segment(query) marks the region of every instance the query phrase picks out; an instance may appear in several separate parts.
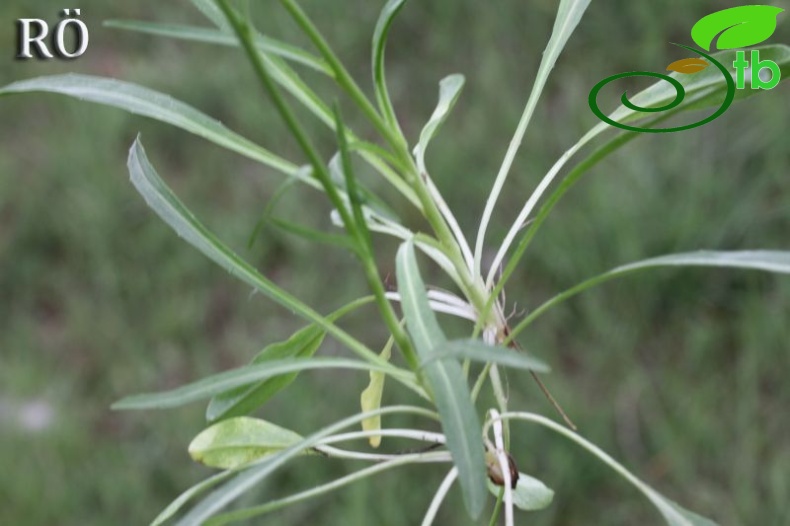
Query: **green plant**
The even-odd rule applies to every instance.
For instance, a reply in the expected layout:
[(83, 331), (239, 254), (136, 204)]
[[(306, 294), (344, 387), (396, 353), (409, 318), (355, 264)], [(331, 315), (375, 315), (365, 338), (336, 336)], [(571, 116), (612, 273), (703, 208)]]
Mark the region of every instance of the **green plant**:
[[(207, 415), (213, 425), (197, 437), (189, 449), (198, 460), (227, 470), (189, 490), (161, 515), (157, 523), (171, 517), (194, 495), (226, 482), (182, 519), (185, 524), (239, 520), (292, 504), (389, 468), (413, 462), (455, 462), (425, 516), (428, 524), (455, 479), (459, 479), (470, 515), (479, 516), (487, 499), (486, 471), (501, 483), (493, 488), (505, 508), (507, 521), (512, 523), (512, 501), (532, 510), (548, 504), (552, 492), (522, 473), (514, 492), (508, 455), (509, 421), (520, 420), (540, 424), (579, 443), (637, 486), (659, 509), (670, 524), (703, 524), (703, 520), (674, 506), (580, 436), (536, 414), (509, 412), (499, 366), (546, 373), (545, 364), (513, 349), (515, 337), (547, 309), (593, 285), (630, 271), (661, 265), (715, 265), (790, 272), (790, 257), (781, 252), (701, 253), (666, 256), (620, 267), (563, 293), (532, 312), (515, 327), (509, 328), (500, 292), (555, 203), (586, 170), (637, 135), (630, 132), (616, 136), (572, 169), (539, 211), (524, 234), (520, 233), (549, 184), (572, 155), (609, 128), (600, 124), (558, 161), (526, 204), (485, 279), (481, 272), (482, 248), (488, 224), (550, 70), (589, 2), (562, 1), (555, 29), (519, 127), (487, 204), (473, 252), (431, 179), (425, 164), (425, 149), (460, 95), (464, 79), (456, 75), (441, 81), (438, 108), (422, 132), (413, 155), (399, 127), (385, 85), (383, 61), (387, 30), (404, 1), (390, 1), (385, 7), (374, 37), (373, 65), (376, 106), (368, 100), (294, 1), (282, 2), (317, 47), (320, 58), (256, 34), (247, 20), (225, 2), (193, 2), (216, 22), (217, 30), (121, 23), (117, 25), (187, 38), (242, 44), (263, 85), (309, 159), (309, 166), (298, 166), (237, 135), (197, 111), (154, 92), (116, 81), (76, 76), (52, 77), (16, 83), (3, 89), (3, 93), (42, 90), (60, 92), (119, 107), (168, 122), (227, 147), (286, 174), (325, 193), (335, 208), (334, 222), (345, 229), (345, 235), (330, 235), (283, 223), (292, 232), (345, 247), (357, 255), (372, 293), (324, 317), (262, 276), (202, 226), (156, 174), (138, 140), (130, 151), (129, 168), (133, 183), (154, 211), (190, 243), (242, 280), (311, 322), (285, 342), (266, 347), (250, 366), (217, 375), (169, 393), (132, 397), (117, 404), (117, 408), (165, 408), (211, 397)], [(370, 372), (370, 386), (362, 395), (363, 412), (305, 438), (267, 422), (244, 417), (290, 383), (301, 369), (347, 368)], [(367, 469), (313, 490), (255, 508), (217, 515), (220, 509), (297, 455), (310, 453), (379, 462)], [(361, 141), (348, 129), (338, 110), (327, 105), (294, 73), (288, 59), (333, 77), (383, 138), (384, 147)], [(425, 217), (433, 233), (415, 233), (393, 218), (379, 196), (373, 194), (355, 177), (352, 155), (357, 155), (372, 166)], [(391, 335), (380, 355), (334, 324), (345, 314), (375, 302)], [(333, 449), (331, 443), (363, 437), (374, 443), (387, 436), (400, 436), (446, 445), (448, 450), (396, 455), (381, 455)], [(339, 153), (329, 164), (321, 157), (278, 90), (285, 89), (335, 132)], [(385, 291), (374, 258), (370, 232), (393, 236), (404, 241), (397, 258), (398, 294)], [(449, 275), (463, 297), (434, 289), (427, 293), (415, 261), (418, 249)], [(442, 421), (443, 435), (419, 429), (381, 429), (381, 416), (407, 412)], [(422, 397), (431, 409), (403, 406), (379, 407), (386, 376)], [(475, 321), (472, 340), (448, 342), (435, 318), (435, 310)], [(691, 81), (686, 89), (695, 104), (710, 104), (725, 82), (705, 77), (706, 83)], [(358, 360), (313, 358), (327, 333), (358, 355)], [(499, 405), (481, 424), (473, 403), (489, 379)], [(496, 273), (517, 236), (523, 236), (501, 275)], [(772, 46), (783, 69), (788, 67), (788, 49), (782, 46)], [(660, 106), (670, 94), (654, 89), (648, 104)], [(484, 363), (470, 392), (468, 381), (474, 361)], [(391, 349), (398, 346), (405, 366), (391, 364)], [(401, 302), (406, 329), (392, 306), (391, 301)], [(363, 432), (337, 434), (360, 422)], [(619, 120), (637, 116), (620, 108)]]

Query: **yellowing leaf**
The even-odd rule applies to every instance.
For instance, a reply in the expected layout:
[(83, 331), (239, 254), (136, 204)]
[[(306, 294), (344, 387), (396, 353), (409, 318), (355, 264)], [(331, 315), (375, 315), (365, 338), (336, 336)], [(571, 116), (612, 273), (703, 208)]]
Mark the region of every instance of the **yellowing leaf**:
[[(385, 376), (382, 372), (370, 371), (370, 382), (368, 386), (361, 394), (360, 400), (362, 412), (368, 412), (380, 409), (385, 380)], [(378, 415), (362, 421), (361, 423), (363, 431), (381, 430), (381, 416)], [(390, 338), (385, 347), (380, 355), (383, 359), (389, 360), (391, 356), (391, 350), (394, 343), (394, 339)], [(381, 443), (381, 435), (369, 437), (370, 446), (377, 449)]]
[(209, 427), (197, 435), (188, 448), (190, 456), (195, 460), (211, 467), (226, 469), (232, 469), (242, 466), (260, 458), (283, 450), (301, 441), (303, 437), (291, 431), (259, 419), (248, 417), (238, 417), (226, 420)]

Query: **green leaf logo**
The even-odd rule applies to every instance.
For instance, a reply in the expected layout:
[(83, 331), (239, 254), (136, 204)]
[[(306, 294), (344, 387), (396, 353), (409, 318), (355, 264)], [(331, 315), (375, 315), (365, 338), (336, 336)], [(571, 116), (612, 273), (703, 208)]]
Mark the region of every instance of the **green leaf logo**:
[(695, 43), (706, 51), (710, 51), (715, 38), (719, 36), (716, 46), (719, 50), (724, 50), (752, 46), (760, 43), (769, 38), (775, 32), (778, 14), (785, 10), (774, 6), (758, 5), (731, 8), (716, 12), (706, 16), (697, 22), (692, 29), (691, 36)]

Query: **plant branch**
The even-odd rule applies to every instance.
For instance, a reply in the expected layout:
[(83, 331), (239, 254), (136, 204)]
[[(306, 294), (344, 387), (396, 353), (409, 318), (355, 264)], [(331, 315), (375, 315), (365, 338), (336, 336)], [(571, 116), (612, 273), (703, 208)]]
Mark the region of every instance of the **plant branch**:
[(349, 152), (346, 134), (342, 121), (339, 109), (335, 107), (335, 123), (349, 200), (356, 224), (355, 232), (359, 246), (359, 258), (364, 268), (367, 279), (374, 295), (381, 314), (396, 343), (401, 350), (410, 367), (414, 370), (419, 369), (419, 362), (410, 340), (399, 320), (390, 302), (387, 298), (385, 289), (376, 266), (371, 236), (364, 217)]
[(403, 141), (402, 137), (393, 131), (379, 114), (373, 105), (362, 91), (338, 58), (312, 21), (294, 0), (281, 0), (282, 4), (291, 15), (295, 21), (317, 48), (319, 52), (335, 74), (336, 81), (348, 94), (378, 131), (394, 149), (402, 147)]
[(313, 175), (320, 181), (332, 203), (338, 211), (349, 234), (358, 244), (356, 252), (363, 265), (369, 285), (373, 291), (385, 322), (391, 330), (401, 351), (412, 369), (417, 369), (418, 362), (410, 341), (398, 324), (391, 306), (384, 297), (384, 290), (371, 256), (363, 243), (364, 235), (360, 230), (361, 226), (349, 212), (325, 165), (314, 146), (280, 93), (256, 48), (252, 31), (248, 22), (240, 18), (230, 6), (227, 0), (215, 0), (232, 26), (245, 50), (259, 80), (293, 135), (308, 158), (313, 168)]

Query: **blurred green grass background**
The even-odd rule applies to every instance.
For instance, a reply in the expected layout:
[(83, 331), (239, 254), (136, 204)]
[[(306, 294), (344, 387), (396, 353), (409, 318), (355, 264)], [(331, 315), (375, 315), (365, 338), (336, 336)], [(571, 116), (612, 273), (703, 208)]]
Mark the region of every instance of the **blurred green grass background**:
[[(128, 182), (125, 153), (139, 131), (158, 170), (207, 224), (277, 282), (325, 311), (365, 292), (353, 257), (269, 229), (251, 250), (245, 241), (281, 177), (180, 131), (120, 112), (55, 96), (0, 98), (0, 470), (0, 525), (93, 525), (146, 524), (178, 493), (210, 472), (190, 461), (185, 446), (202, 427), (202, 406), (160, 413), (112, 413), (108, 406), (122, 395), (174, 386), (245, 362), (265, 344), (285, 337), (302, 324), (291, 314), (249, 291), (177, 238), (147, 208)], [(547, 382), (585, 434), (669, 497), (726, 525), (781, 525), (790, 519), (790, 359), (790, 279), (755, 272), (663, 270), (628, 277), (583, 294), (540, 319), (521, 342), (555, 368)], [(556, 209), (509, 288), (508, 300), (527, 310), (557, 291), (618, 264), (663, 253), (698, 249), (790, 248), (790, 161), (788, 85), (734, 106), (716, 123), (681, 134), (640, 138), (591, 172)], [(468, 76), (465, 94), (428, 155), (433, 175), (470, 237), (529, 90), (554, 19), (556, 0), (500, 0), (495, 3), (437, 0), (409, 3), (394, 26), (388, 50), (389, 83), (405, 130), (412, 141), (432, 110), (440, 78), (458, 71)], [(292, 159), (302, 161), (238, 52), (101, 28), (103, 19), (124, 18), (204, 23), (187, 2), (39, 2), (6, 1), (0, 8), (1, 84), (38, 75), (72, 71), (118, 77), (170, 93)], [(683, 55), (667, 41), (687, 42), (689, 29), (700, 16), (738, 3), (726, 1), (609, 2), (594, 2), (554, 71), (497, 212), (490, 239), (499, 240), (531, 190), (555, 159), (596, 122), (585, 101), (590, 87), (605, 76), (634, 69), (660, 70)], [(535, 525), (659, 524), (660, 518), (642, 497), (601, 464), (559, 437), (518, 424), (512, 452), (521, 469), (543, 480), (558, 492), (551, 508), (520, 519)], [(413, 525), (419, 521), (444, 471), (439, 468), (408, 468), (252, 523)], [(364, 374), (307, 374), (260, 412), (266, 418), (304, 434), (356, 410)], [(55, 19), (62, 8), (81, 8), (92, 39), (87, 56), (72, 62), (13, 61), (14, 23), (20, 17)], [(369, 87), (369, 40), (382, 2), (304, 0), (304, 5), (354, 72)], [(349, 472), (355, 465), (307, 458), (279, 473), (244, 502), (259, 502)], [(297, 188), (278, 206), (282, 215), (323, 227), (329, 210), (320, 194)], [(303, 42), (276, 2), (253, 2), (260, 27), (292, 41)], [(553, 414), (529, 378), (510, 375), (511, 406)], [(378, 347), (383, 334), (372, 309), (344, 325)], [(455, 491), (441, 512), (439, 524), (468, 524)], [(393, 243), (381, 243), (382, 275), (393, 271)], [(785, 23), (771, 41), (790, 43), (790, 31)], [(385, 403), (404, 399), (395, 387), (385, 392)], [(332, 137), (315, 127), (328, 156)], [(322, 354), (343, 352), (327, 341)]]

